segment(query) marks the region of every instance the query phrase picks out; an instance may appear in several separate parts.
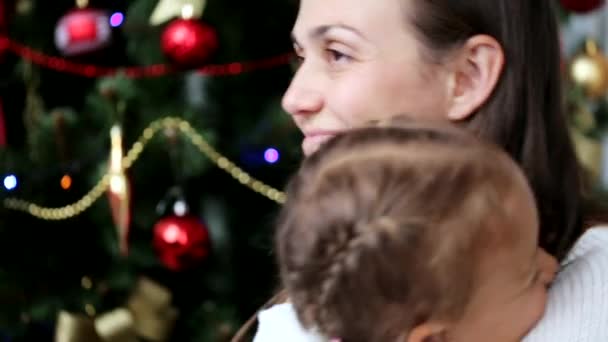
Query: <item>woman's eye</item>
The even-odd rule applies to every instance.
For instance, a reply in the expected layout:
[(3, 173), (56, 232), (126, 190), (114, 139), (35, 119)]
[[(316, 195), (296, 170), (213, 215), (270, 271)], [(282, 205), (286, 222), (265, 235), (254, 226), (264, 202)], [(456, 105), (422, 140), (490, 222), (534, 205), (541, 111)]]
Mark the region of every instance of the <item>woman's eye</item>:
[(350, 56), (339, 51), (334, 49), (327, 49), (326, 51), (331, 62), (347, 62), (351, 60), (351, 56)]

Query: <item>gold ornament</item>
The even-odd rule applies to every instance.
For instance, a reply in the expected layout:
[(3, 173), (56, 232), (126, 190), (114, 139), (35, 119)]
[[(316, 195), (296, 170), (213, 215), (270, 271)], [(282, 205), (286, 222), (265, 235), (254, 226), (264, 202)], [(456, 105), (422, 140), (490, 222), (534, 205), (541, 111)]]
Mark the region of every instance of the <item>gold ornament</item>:
[(177, 310), (171, 306), (171, 293), (164, 287), (146, 278), (141, 278), (135, 288), (126, 307), (121, 307), (93, 318), (82, 315), (77, 315), (63, 311), (59, 313), (55, 338), (55, 342), (138, 342), (138, 336), (151, 341), (160, 342), (167, 340), (177, 317)]
[(164, 341), (169, 335), (178, 316), (177, 310), (171, 306), (172, 295), (167, 289), (152, 281), (146, 278), (142, 278), (137, 285), (135, 292), (128, 301), (128, 306), (136, 319), (134, 327), (138, 335), (148, 340), (157, 342)]
[(570, 75), (575, 84), (583, 88), (588, 96), (592, 98), (598, 98), (605, 95), (608, 90), (608, 63), (605, 57), (600, 51), (597, 44), (594, 40), (590, 39), (586, 41), (584, 52), (574, 58), (570, 66)]
[(120, 125), (116, 125), (112, 127), (110, 134), (111, 138), (111, 147), (109, 165), (109, 182), (108, 195), (113, 219), (116, 226), (120, 252), (125, 256), (128, 252), (128, 235), (130, 219), (130, 187), (123, 164), (122, 131)]
[(176, 17), (180, 17), (184, 19), (200, 18), (204, 11), (206, 4), (206, 0), (159, 0), (159, 1), (152, 14), (149, 21), (154, 26), (162, 24)]

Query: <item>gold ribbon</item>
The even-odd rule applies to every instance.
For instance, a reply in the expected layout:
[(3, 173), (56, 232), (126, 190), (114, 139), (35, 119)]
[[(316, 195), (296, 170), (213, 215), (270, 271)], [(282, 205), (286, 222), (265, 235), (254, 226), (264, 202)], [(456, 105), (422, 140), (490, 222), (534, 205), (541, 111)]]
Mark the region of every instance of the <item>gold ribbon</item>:
[(171, 293), (164, 287), (146, 278), (140, 278), (132, 294), (127, 302), (127, 307), (116, 309), (93, 318), (82, 315), (77, 315), (63, 311), (59, 313), (55, 338), (55, 342), (138, 342), (138, 336), (151, 341), (159, 342), (166, 341), (178, 316), (177, 310), (171, 306)]
[(172, 327), (178, 316), (177, 310), (171, 306), (172, 297), (170, 292), (165, 288), (143, 277), (138, 284), (136, 290), (130, 298), (128, 302), (128, 306), (133, 314), (135, 321), (134, 328), (138, 335), (152, 341), (164, 341), (171, 331)]
[(200, 18), (202, 15), (206, 4), (206, 0), (160, 0), (154, 10), (149, 20), (150, 24), (156, 26), (164, 23), (176, 17), (180, 17), (185, 19)]

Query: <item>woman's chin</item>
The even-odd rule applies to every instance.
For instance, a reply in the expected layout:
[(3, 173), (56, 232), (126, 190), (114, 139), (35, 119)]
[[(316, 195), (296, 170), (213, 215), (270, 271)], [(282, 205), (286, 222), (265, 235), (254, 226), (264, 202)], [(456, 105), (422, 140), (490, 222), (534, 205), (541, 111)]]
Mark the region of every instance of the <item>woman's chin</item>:
[(313, 136), (305, 137), (302, 143), (302, 149), (304, 156), (308, 156), (314, 153), (326, 142), (334, 136), (333, 134), (329, 135), (317, 135)]

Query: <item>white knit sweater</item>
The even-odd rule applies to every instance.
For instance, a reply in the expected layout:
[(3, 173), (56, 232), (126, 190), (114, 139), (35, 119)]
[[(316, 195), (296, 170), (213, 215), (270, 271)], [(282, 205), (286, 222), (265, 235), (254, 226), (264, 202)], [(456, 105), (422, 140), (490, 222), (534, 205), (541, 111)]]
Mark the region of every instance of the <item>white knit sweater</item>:
[(562, 264), (562, 268), (550, 290), (548, 304), (544, 317), (528, 336), (523, 341), (528, 342), (608, 342), (608, 227), (598, 227), (587, 231), (575, 245)]
[[(608, 227), (598, 227), (589, 230), (580, 238), (562, 264), (562, 268), (550, 290), (548, 305), (544, 317), (529, 335), (525, 338), (523, 342), (608, 342)], [(324, 338), (312, 332), (303, 330), (290, 303), (273, 306), (266, 310), (261, 311), (258, 317), (258, 330), (253, 342), (327, 342)]]

